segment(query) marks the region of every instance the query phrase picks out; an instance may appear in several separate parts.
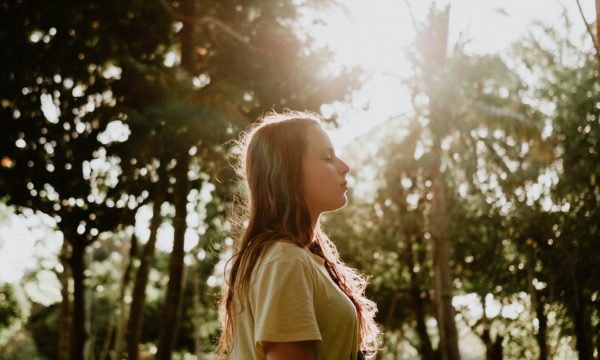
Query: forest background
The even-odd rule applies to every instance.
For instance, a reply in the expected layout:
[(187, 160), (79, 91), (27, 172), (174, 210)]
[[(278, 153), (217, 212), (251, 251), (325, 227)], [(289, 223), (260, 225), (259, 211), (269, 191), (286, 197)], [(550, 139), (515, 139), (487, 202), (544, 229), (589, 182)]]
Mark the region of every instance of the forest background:
[[(469, 36), (454, 31), (465, 12), (492, 28), (499, 37), (515, 29), (495, 27), (474, 2), (421, 1), (385, 2), (359, 7), (359, 1), (311, 0), (250, 0), (64, 1), (0, 0), (0, 122), (0, 359), (210, 359), (219, 330), (216, 302), (224, 284), (223, 273), (233, 242), (227, 215), (238, 187), (229, 163), (230, 141), (266, 110), (304, 109), (322, 113), (341, 153), (353, 166), (349, 207), (324, 217), (324, 225), (346, 262), (371, 277), (367, 293), (379, 306), (378, 319), (382, 333), (378, 359), (600, 359), (600, 184), (600, 100), (598, 20), (600, 1), (564, 1), (527, 9), (541, 14), (553, 6), (560, 9), (553, 22), (532, 22), (502, 51), (479, 52)], [(372, 19), (356, 34), (340, 19), (358, 17), (353, 5)], [(491, 11), (505, 20), (513, 16), (499, 6)], [(388, 61), (376, 71), (369, 67), (372, 58)], [(380, 54), (368, 44), (380, 44)]]

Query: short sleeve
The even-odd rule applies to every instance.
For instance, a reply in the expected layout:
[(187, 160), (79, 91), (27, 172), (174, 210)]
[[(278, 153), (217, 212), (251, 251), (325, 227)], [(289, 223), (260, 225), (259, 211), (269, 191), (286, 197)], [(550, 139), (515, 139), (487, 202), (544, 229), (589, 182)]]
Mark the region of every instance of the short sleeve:
[(258, 352), (264, 355), (263, 342), (287, 342), (317, 340), (322, 341), (315, 313), (315, 295), (314, 278), (308, 265), (298, 259), (278, 259), (261, 265), (252, 283), (249, 298), (255, 322), (255, 344)]

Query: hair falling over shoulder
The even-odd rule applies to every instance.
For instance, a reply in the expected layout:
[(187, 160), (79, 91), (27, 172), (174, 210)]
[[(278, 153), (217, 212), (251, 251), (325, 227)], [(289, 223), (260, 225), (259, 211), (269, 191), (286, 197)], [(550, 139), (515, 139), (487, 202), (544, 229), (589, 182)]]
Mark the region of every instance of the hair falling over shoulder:
[[(231, 154), (235, 161), (234, 165), (242, 187), (235, 198), (230, 217), (234, 239), (234, 254), (228, 263), (229, 267), (226, 276), (227, 285), (220, 303), (220, 311), (222, 330), (216, 354), (218, 358), (225, 358), (233, 346), (233, 326), (235, 312), (244, 310), (236, 305), (234, 310), (234, 300), (244, 298), (253, 271), (271, 245), (277, 241), (289, 241), (307, 249), (324, 259), (326, 268), (334, 281), (353, 303), (357, 311), (360, 329), (361, 348), (368, 357), (375, 354), (379, 331), (374, 321), (377, 305), (365, 297), (366, 279), (359, 273), (342, 262), (334, 245), (317, 225), (314, 229), (302, 193), (302, 157), (306, 148), (305, 133), (310, 126), (321, 126), (321, 118), (315, 113), (289, 111), (282, 114), (269, 113), (249, 128), (232, 147)], [(235, 304), (243, 304), (242, 300)]]

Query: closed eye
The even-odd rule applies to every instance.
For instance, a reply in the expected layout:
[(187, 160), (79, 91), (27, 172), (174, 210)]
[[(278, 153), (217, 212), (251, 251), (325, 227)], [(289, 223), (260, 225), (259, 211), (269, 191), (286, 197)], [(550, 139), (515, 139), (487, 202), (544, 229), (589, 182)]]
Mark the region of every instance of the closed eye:
[(324, 153), (324, 157), (323, 159), (328, 162), (332, 162), (335, 158), (335, 153), (333, 149), (328, 147)]

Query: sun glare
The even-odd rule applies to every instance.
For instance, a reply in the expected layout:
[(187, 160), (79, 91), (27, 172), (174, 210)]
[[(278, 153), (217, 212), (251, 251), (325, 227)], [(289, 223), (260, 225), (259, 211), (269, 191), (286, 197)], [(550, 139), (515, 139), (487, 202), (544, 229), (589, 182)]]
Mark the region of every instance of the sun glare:
[[(340, 103), (324, 105), (321, 110), (325, 114), (335, 112), (340, 115), (340, 128), (330, 131), (332, 140), (337, 147), (341, 147), (349, 143), (356, 137), (391, 117), (411, 111), (408, 95), (402, 85), (401, 79), (410, 76), (412, 69), (403, 51), (413, 40), (415, 31), (405, 4), (401, 1), (389, 0), (370, 2), (359, 0), (347, 0), (342, 5), (331, 8), (327, 14), (306, 14), (306, 26), (316, 40), (315, 46), (328, 48), (335, 54), (334, 62), (331, 66), (333, 72), (337, 72), (343, 67), (359, 67), (363, 73), (362, 78), (363, 84), (353, 95), (349, 104)], [(316, 16), (323, 20), (318, 26), (312, 26), (312, 19)]]
[[(432, 1), (362, 0), (345, 0), (343, 4), (332, 8), (325, 14), (306, 13), (303, 28), (309, 31), (316, 40), (315, 46), (327, 47), (336, 55), (332, 71), (338, 71), (342, 67), (360, 67), (364, 73), (362, 86), (354, 92), (350, 103), (327, 104), (321, 109), (324, 114), (334, 112), (340, 115), (340, 128), (331, 131), (332, 140), (336, 146), (343, 147), (365, 132), (393, 117), (409, 118), (412, 113), (409, 95), (401, 80), (411, 76), (413, 69), (405, 54), (405, 49), (415, 40), (415, 28), (425, 20)], [(532, 22), (539, 21), (549, 24), (562, 22), (563, 11), (567, 12), (570, 19), (580, 19), (574, 2), (538, 0), (521, 1), (511, 0), (501, 0), (476, 2), (469, 0), (437, 0), (438, 6), (450, 3), (449, 48), (460, 41), (465, 43), (465, 51), (476, 54), (500, 53), (509, 48), (510, 44), (532, 30)], [(594, 14), (593, 1), (584, 5), (584, 12)], [(322, 19), (316, 27), (313, 22), (314, 18)]]
[(375, 2), (369, 2), (361, 0), (347, 0), (339, 7), (333, 8), (322, 25), (313, 29), (313, 34), (318, 40), (321, 45), (326, 46), (335, 53), (337, 64), (347, 66), (360, 66), (368, 72), (388, 72), (393, 75), (410, 72), (410, 67), (405, 63), (402, 51), (404, 47), (412, 42), (415, 34), (407, 7), (403, 2), (394, 0), (383, 0)]

